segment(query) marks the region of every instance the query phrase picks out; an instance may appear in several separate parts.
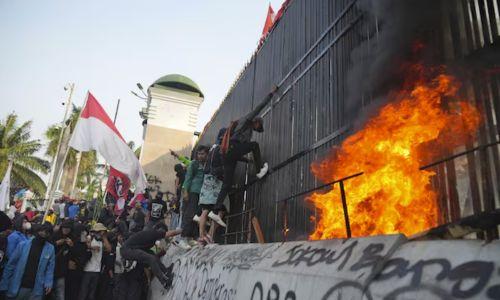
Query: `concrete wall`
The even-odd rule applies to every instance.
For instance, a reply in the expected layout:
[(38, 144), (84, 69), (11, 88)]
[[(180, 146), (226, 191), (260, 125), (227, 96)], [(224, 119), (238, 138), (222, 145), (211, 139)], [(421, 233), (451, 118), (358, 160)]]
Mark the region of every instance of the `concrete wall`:
[(148, 91), (150, 98), (148, 105), (150, 110), (147, 123), (144, 134), (144, 141), (140, 161), (148, 178), (148, 181), (151, 186), (159, 185), (161, 191), (166, 192), (166, 191), (175, 192), (175, 173), (173, 169), (175, 164), (180, 163), (170, 155), (170, 148), (180, 154), (189, 156), (195, 140), (194, 131), (195, 133), (198, 114), (198, 110), (203, 100), (198, 94), (167, 88), (150, 87)]
[(403, 235), (391, 235), (356, 239), (262, 244), (249, 244), (205, 247), (193, 249), (187, 253), (176, 247), (171, 247), (163, 259), (165, 264), (174, 263), (175, 278), (173, 288), (167, 291), (161, 288), (155, 279), (153, 283), (151, 299), (157, 300), (178, 299), (249, 299), (253, 300), (336, 299), (500, 299), (500, 241), (486, 243), (476, 240), (407, 242)]
[(141, 164), (147, 176), (149, 184), (154, 186), (158, 184), (163, 192), (168, 191), (175, 193), (175, 176), (174, 167), (179, 161), (172, 156), (169, 149), (173, 150), (180, 154), (185, 155), (189, 157), (193, 144), (193, 133), (154, 125), (148, 124), (147, 129), (147, 133), (144, 140), (143, 152), (141, 156)]

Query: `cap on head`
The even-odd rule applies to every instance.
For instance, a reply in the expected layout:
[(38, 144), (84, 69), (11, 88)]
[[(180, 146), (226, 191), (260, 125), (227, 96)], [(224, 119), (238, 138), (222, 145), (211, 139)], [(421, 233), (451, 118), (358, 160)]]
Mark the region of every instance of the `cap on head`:
[(102, 231), (107, 231), (107, 228), (101, 223), (97, 223), (92, 227), (91, 231), (95, 232)]

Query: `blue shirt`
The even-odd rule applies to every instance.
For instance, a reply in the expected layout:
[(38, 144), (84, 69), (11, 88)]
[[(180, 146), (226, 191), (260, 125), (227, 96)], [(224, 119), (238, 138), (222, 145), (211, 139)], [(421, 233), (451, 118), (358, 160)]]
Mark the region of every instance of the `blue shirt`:
[(10, 258), (13, 254), (19, 244), (23, 242), (28, 240), (27, 236), (24, 234), (18, 231), (14, 231), (8, 236), (7, 241), (7, 248), (6, 252), (7, 258)]
[(79, 211), (79, 206), (74, 204), (73, 204), (69, 206), (68, 211), (68, 217), (69, 219), (73, 219), (78, 215)]
[[(25, 270), (32, 242), (32, 240), (30, 239), (19, 244), (5, 266), (4, 272), (0, 284), (0, 290), (7, 291), (6, 295), (10, 298), (15, 298), (19, 292), (22, 280)], [(54, 279), (55, 255), (54, 246), (48, 242), (45, 242), (40, 256), (34, 285), (31, 296), (44, 296), (44, 288), (52, 288)]]

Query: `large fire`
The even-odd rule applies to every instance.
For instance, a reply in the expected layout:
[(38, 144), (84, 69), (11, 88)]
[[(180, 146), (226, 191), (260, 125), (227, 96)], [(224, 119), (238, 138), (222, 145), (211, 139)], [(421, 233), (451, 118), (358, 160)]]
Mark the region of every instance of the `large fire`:
[[(421, 165), (452, 151), (474, 135), (480, 121), (479, 111), (467, 101), (458, 97), (459, 82), (442, 68), (428, 68), (419, 63), (408, 67), (409, 78), (400, 90), (389, 94), (388, 103), (356, 133), (345, 140), (340, 148), (334, 149), (328, 158), (311, 166), (315, 176), (324, 182), (330, 182), (360, 172), (365, 174), (344, 182), (351, 229), (353, 237), (395, 233), (414, 234), (438, 225), (439, 208), (437, 202), (437, 192), (431, 187), (431, 177), (436, 174), (431, 170), (420, 170)], [(308, 198), (317, 208), (319, 215), (316, 229), (309, 237), (314, 240), (341, 237), (346, 237), (346, 232), (339, 188), (336, 184), (328, 193), (315, 193)]]

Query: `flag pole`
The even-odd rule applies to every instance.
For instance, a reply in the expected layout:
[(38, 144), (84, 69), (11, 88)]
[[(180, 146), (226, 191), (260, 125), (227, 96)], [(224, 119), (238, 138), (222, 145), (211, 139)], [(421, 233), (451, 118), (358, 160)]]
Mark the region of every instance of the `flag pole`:
[[(114, 117), (113, 122), (113, 124), (116, 124), (116, 122), (118, 114), (120, 103), (120, 99), (117, 100), (117, 105), (116, 105)], [(103, 203), (104, 203), (107, 196), (107, 187), (104, 196)], [(105, 165), (105, 169), (106, 171), (109, 167), (109, 165), (107, 162)], [(111, 172), (108, 172), (108, 181), (109, 179), (109, 173)]]
[(60, 131), (56, 152), (54, 158), (52, 162), (51, 171), (49, 177), (47, 188), (45, 196), (46, 201), (48, 201), (50, 196), (52, 193), (52, 187), (54, 184), (54, 176), (56, 172), (55, 168), (56, 168), (58, 156), (61, 149), (61, 145), (63, 136), (64, 135), (65, 123), (68, 116), (68, 114), (72, 106), (72, 97), (75, 85), (76, 84), (72, 83), (70, 85), (70, 92), (68, 98), (66, 102), (66, 108), (62, 123), (61, 124), (61, 133)]
[[(56, 176), (57, 182), (56, 189), (59, 189), (62, 177), (62, 172), (63, 174), (65, 162), (70, 151), (70, 147), (68, 147), (63, 160), (61, 164), (61, 167), (57, 174), (57, 178)], [(52, 190), (48, 201), (47, 204), (42, 222), (43, 223), (48, 214), (48, 212), (53, 203), (55, 190)], [(86, 97), (83, 105), (81, 109), (78, 117), (77, 122), (79, 121), (84, 109), (85, 109), (89, 95), (89, 92), (87, 92), (87, 96)], [(73, 133), (71, 133), (71, 136), (69, 140), (70, 142), (73, 134)]]

